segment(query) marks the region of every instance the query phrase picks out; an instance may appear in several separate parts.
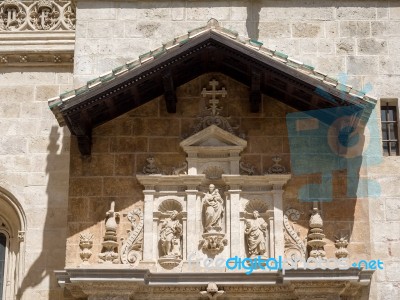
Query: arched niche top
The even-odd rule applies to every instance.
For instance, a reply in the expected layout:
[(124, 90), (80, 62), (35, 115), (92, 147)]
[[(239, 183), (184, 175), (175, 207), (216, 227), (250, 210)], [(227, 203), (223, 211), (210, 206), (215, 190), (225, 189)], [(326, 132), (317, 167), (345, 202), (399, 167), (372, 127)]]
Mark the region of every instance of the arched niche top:
[(178, 200), (172, 199), (171, 198), (169, 199), (163, 200), (160, 204), (158, 209), (159, 209), (160, 212), (165, 213), (169, 213), (173, 211), (177, 211), (179, 213), (183, 211), (183, 209), (182, 205)]
[(0, 221), (4, 222), (7, 228), (6, 228), (9, 233), (11, 237), (16, 237), (21, 232), (26, 232), (26, 224), (27, 222), (25, 213), (21, 205), (17, 199), (8, 191), (0, 186)]

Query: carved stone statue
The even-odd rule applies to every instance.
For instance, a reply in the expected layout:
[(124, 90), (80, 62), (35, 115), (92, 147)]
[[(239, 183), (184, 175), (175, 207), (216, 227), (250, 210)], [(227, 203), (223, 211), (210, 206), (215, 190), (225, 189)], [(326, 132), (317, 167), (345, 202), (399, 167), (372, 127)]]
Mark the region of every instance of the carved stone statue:
[(248, 250), (250, 257), (254, 257), (260, 255), (264, 255), (267, 250), (267, 246), (265, 240), (266, 234), (268, 227), (268, 225), (263, 218), (261, 218), (259, 213), (256, 209), (253, 213), (253, 219), (249, 219), (246, 223), (245, 234)]
[(209, 232), (210, 230), (221, 231), (222, 229), (222, 219), (224, 211), (223, 204), (223, 200), (221, 196), (218, 191), (213, 184), (209, 184), (209, 190), (203, 198), (203, 208), (204, 232)]
[(181, 246), (182, 226), (180, 222), (177, 218), (178, 213), (175, 209), (171, 214), (169, 218), (166, 218), (163, 222), (161, 226), (160, 236), (161, 254), (162, 257), (181, 258), (182, 256), (181, 250)]

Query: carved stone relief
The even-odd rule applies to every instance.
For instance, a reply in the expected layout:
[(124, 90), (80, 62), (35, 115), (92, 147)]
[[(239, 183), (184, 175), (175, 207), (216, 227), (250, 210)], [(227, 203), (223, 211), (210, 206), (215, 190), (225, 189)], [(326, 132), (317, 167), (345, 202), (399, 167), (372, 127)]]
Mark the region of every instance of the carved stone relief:
[(76, 15), (75, 8), (72, 1), (58, 0), (53, 1), (48, 0), (29, 1), (5, 0), (0, 5), (0, 31), (37, 31), (60, 30), (75, 30)]
[(216, 283), (212, 282), (208, 284), (206, 290), (204, 291), (200, 291), (200, 293), (203, 297), (204, 296), (208, 297), (208, 299), (217, 299), (217, 298), (225, 293), (223, 290), (219, 290), (219, 289)]
[(254, 166), (249, 163), (240, 162), (240, 165), (239, 163), (241, 173), (251, 176), (256, 174), (256, 170)]
[(143, 214), (140, 208), (138, 208), (128, 213), (127, 216), (128, 219), (131, 223), (131, 229), (129, 232), (128, 238), (123, 242), (121, 249), (121, 260), (122, 264), (130, 264), (136, 266), (142, 258), (143, 245), (143, 227), (144, 223)]
[(273, 164), (268, 170), (266, 174), (286, 174), (286, 168), (280, 164), (281, 159), (282, 160), (279, 156), (276, 156), (272, 158)]
[(146, 164), (143, 169), (143, 174), (148, 174), (146, 175), (155, 174), (161, 174), (161, 173), (160, 169), (156, 166), (155, 158), (153, 156), (149, 156), (146, 160)]
[(293, 208), (290, 208), (285, 211), (283, 218), (284, 222), (285, 234), (284, 233), (285, 242), (285, 248), (284, 253), (286, 258), (291, 259), (295, 261), (299, 259), (305, 259), (307, 254), (305, 242), (300, 238), (300, 233), (295, 230), (294, 226), (295, 222), (299, 219), (301, 214), (298, 210)]

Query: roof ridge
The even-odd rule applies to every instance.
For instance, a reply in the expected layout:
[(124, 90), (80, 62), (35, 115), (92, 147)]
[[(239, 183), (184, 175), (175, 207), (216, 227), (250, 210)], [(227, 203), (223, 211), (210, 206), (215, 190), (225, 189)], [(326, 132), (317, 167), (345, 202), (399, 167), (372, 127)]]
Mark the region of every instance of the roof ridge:
[(165, 43), (160, 47), (146, 53), (139, 55), (138, 59), (129, 61), (124, 64), (113, 69), (97, 77), (86, 82), (86, 84), (72, 90), (67, 91), (54, 98), (48, 99), (49, 108), (55, 113), (59, 105), (77, 96), (85, 93), (91, 89), (104, 83), (109, 82), (120, 76), (128, 71), (139, 67), (146, 63), (154, 60), (173, 49), (186, 43), (195, 37), (204, 33), (212, 31), (230, 38), (260, 53), (301, 72), (307, 75), (339, 90), (340, 91), (367, 102), (371, 107), (375, 105), (377, 99), (367, 95), (363, 92), (341, 82), (337, 79), (317, 70), (312, 66), (304, 63), (282, 52), (265, 47), (261, 41), (255, 40), (248, 37), (241, 36), (238, 32), (221, 26), (217, 20), (212, 18), (207, 23), (207, 25), (192, 29), (185, 34), (177, 37)]

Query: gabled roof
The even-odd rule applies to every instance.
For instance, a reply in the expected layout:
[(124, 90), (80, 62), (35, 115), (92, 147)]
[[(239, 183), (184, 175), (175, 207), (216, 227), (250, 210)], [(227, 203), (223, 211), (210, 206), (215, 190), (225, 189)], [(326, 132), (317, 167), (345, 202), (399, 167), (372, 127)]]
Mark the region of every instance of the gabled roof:
[(271, 50), (263, 46), (261, 42), (241, 37), (236, 32), (220, 27), (217, 21), (212, 18), (207, 25), (188, 32), (186, 35), (178, 37), (159, 48), (140, 56), (138, 60), (127, 63), (89, 82), (81, 87), (49, 100), (49, 106), (61, 126), (67, 125), (73, 135), (77, 135), (80, 152), (85, 155), (90, 154), (92, 128), (96, 127), (133, 109), (159, 96), (164, 94), (167, 111), (173, 114), (176, 110), (176, 101), (175, 88), (205, 73), (212, 72), (221, 72), (250, 87), (249, 104), (252, 112), (258, 112), (262, 94), (266, 94), (301, 111), (343, 106), (356, 107), (363, 111), (368, 116), (375, 104), (376, 100), (316, 70), (312, 67), (295, 60), (280, 52)]

